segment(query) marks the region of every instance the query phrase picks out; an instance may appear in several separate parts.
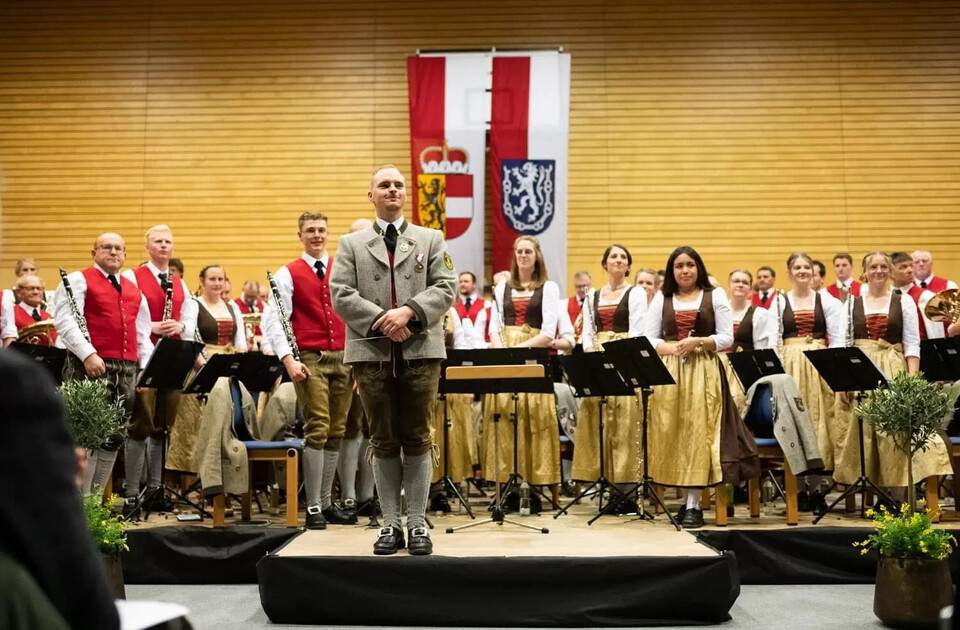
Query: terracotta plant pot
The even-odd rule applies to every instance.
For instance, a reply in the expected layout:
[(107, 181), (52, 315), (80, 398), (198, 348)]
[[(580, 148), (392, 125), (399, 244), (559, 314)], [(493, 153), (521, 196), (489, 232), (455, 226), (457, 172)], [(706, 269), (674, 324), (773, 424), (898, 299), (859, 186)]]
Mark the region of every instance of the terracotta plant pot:
[(115, 599), (125, 599), (125, 591), (121, 555), (109, 555), (101, 554), (106, 580)]
[(947, 560), (886, 558), (881, 555), (877, 568), (874, 607), (874, 613), (884, 624), (893, 627), (937, 627), (940, 610), (953, 602), (953, 588)]

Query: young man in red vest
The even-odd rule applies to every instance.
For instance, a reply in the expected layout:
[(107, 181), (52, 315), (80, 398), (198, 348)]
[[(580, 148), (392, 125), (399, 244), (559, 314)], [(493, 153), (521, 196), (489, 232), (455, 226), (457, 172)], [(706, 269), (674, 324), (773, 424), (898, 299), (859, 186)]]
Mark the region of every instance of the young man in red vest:
[[(145, 367), (153, 350), (150, 312), (146, 300), (135, 285), (119, 273), (125, 261), (125, 242), (117, 233), (106, 233), (97, 237), (92, 254), (95, 265), (69, 274), (68, 279), (78, 311), (86, 320), (87, 336), (82, 332), (62, 282), (56, 290), (54, 300), (54, 318), (59, 343), (70, 352), (64, 368), (64, 381), (85, 378), (104, 378), (112, 394), (121, 400), (127, 421), (132, 418), (138, 367)], [(118, 437), (97, 450), (88, 453), (88, 470), (92, 465), (91, 485), (104, 486), (111, 472), (122, 438)]]
[(756, 282), (758, 291), (752, 297), (752, 303), (754, 306), (769, 309), (774, 299), (776, 293), (775, 286), (776, 272), (771, 266), (763, 266), (758, 269), (756, 276)]
[(592, 285), (592, 279), (591, 274), (587, 271), (578, 271), (574, 276), (574, 283), (575, 293), (568, 298), (567, 307), (567, 312), (573, 326), (575, 342), (579, 343), (582, 332), (582, 317), (578, 323), (578, 318), (581, 314), (584, 300)]
[[(39, 322), (53, 319), (51, 314), (42, 308), (42, 304), (45, 294), (43, 282), (39, 275), (30, 274), (17, 278), (17, 293), (19, 300), (12, 310), (18, 338), (24, 333), (26, 328)], [(39, 335), (35, 340), (28, 340), (28, 343), (35, 343), (41, 345), (53, 345), (57, 337), (56, 331), (52, 331), (48, 334)]]
[[(198, 312), (197, 302), (189, 298), (191, 293), (184, 281), (169, 268), (174, 247), (172, 231), (165, 225), (156, 225), (147, 230), (144, 241), (149, 260), (142, 266), (124, 271), (122, 275), (140, 290), (147, 302), (151, 318), (151, 340), (154, 345), (163, 337), (192, 340)], [(137, 392), (132, 423), (125, 444), (125, 474), (124, 497), (132, 504), (138, 495), (145, 459), (148, 469), (147, 496), (151, 501), (162, 486), (162, 454), (164, 447), (164, 432), (175, 420), (180, 398), (179, 391), (164, 391), (159, 397), (157, 389), (145, 389)], [(170, 316), (164, 319), (168, 287), (171, 295)]]
[(478, 293), (476, 289), (476, 276), (472, 271), (460, 272), (458, 279), (459, 288), (458, 298), (454, 305), (464, 330), (464, 337), (468, 348), (478, 349), (487, 347), (486, 339), (488, 335), (488, 315), (485, 302)]
[(326, 216), (319, 212), (304, 212), (298, 219), (298, 235), (305, 251), (300, 258), (279, 269), (273, 276), (300, 355), (299, 361), (293, 354), (274, 304), (268, 307), (261, 324), (265, 334), (294, 384), (300, 406), (303, 410), (305, 443), (303, 459), (304, 483), (307, 502), (306, 528), (323, 530), (327, 524), (352, 524), (357, 522), (357, 515), (346, 512), (341, 505), (332, 502), (332, 488), (352, 397), (352, 376), (350, 368), (343, 361), (345, 326), (334, 310), (331, 302), (330, 275), (333, 258), (325, 251), (328, 234)]
[(844, 252), (836, 254), (833, 258), (833, 263), (835, 274), (837, 281), (827, 287), (828, 293), (842, 302), (845, 302), (847, 297), (851, 296), (858, 297), (861, 291), (861, 283), (853, 279), (853, 260), (851, 254)]

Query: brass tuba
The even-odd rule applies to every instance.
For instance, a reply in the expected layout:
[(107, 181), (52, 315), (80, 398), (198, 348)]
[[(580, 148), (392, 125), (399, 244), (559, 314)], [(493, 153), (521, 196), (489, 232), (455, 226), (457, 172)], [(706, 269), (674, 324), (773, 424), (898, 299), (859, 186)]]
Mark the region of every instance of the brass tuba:
[(953, 324), (960, 320), (960, 294), (957, 289), (947, 289), (934, 295), (928, 302), (924, 310), (925, 316), (932, 321)]

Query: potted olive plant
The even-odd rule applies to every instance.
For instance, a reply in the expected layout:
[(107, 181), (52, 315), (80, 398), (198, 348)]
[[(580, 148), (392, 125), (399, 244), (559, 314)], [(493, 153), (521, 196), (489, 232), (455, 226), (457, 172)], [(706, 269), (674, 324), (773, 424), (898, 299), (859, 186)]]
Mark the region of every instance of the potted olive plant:
[[(67, 381), (61, 386), (59, 391), (64, 404), (70, 432), (77, 446), (86, 449), (88, 463), (84, 481), (84, 494), (90, 493), (94, 478), (106, 479), (109, 475), (116, 457), (116, 448), (122, 442), (125, 426), (123, 401), (112, 396), (104, 379)], [(98, 476), (96, 467), (105, 467)]]
[(863, 554), (875, 549), (879, 556), (875, 589), (874, 612), (886, 625), (912, 625), (937, 624), (940, 609), (953, 601), (953, 590), (947, 559), (957, 542), (947, 531), (933, 529), (929, 514), (915, 512), (915, 492), (912, 458), (919, 451), (926, 450), (930, 441), (953, 406), (951, 397), (941, 385), (927, 382), (921, 374), (909, 375), (904, 372), (892, 379), (888, 386), (875, 391), (858, 409), (858, 413), (880, 433), (890, 436), (908, 459), (908, 501), (897, 516), (884, 509), (873, 515), (874, 531), (865, 541), (856, 544)]
[(105, 505), (101, 499), (102, 489), (95, 485), (93, 493), (83, 497), (83, 504), (87, 525), (94, 543), (101, 555), (107, 579), (115, 598), (124, 599), (125, 593), (121, 557), (122, 552), (129, 551), (124, 522)]

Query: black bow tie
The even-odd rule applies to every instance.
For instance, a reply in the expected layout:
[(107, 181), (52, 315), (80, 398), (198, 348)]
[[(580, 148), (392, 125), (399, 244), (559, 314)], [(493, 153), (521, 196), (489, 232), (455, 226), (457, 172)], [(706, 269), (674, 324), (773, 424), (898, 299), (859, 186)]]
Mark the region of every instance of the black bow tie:
[(169, 275), (161, 272), (157, 274), (157, 275), (161, 289), (165, 292), (170, 284)]
[(392, 254), (394, 254), (396, 247), (398, 234), (396, 226), (391, 223), (388, 226), (384, 236), (384, 241), (388, 250)]
[(41, 316), (37, 308), (34, 308), (32, 312), (32, 317), (35, 321), (40, 322), (41, 320)]
[(108, 277), (111, 283), (117, 291), (117, 292), (121, 292), (121, 286), (118, 280), (115, 275), (109, 273)]
[(319, 260), (315, 262), (314, 269), (315, 267), (317, 275), (322, 282), (325, 277), (324, 264)]

